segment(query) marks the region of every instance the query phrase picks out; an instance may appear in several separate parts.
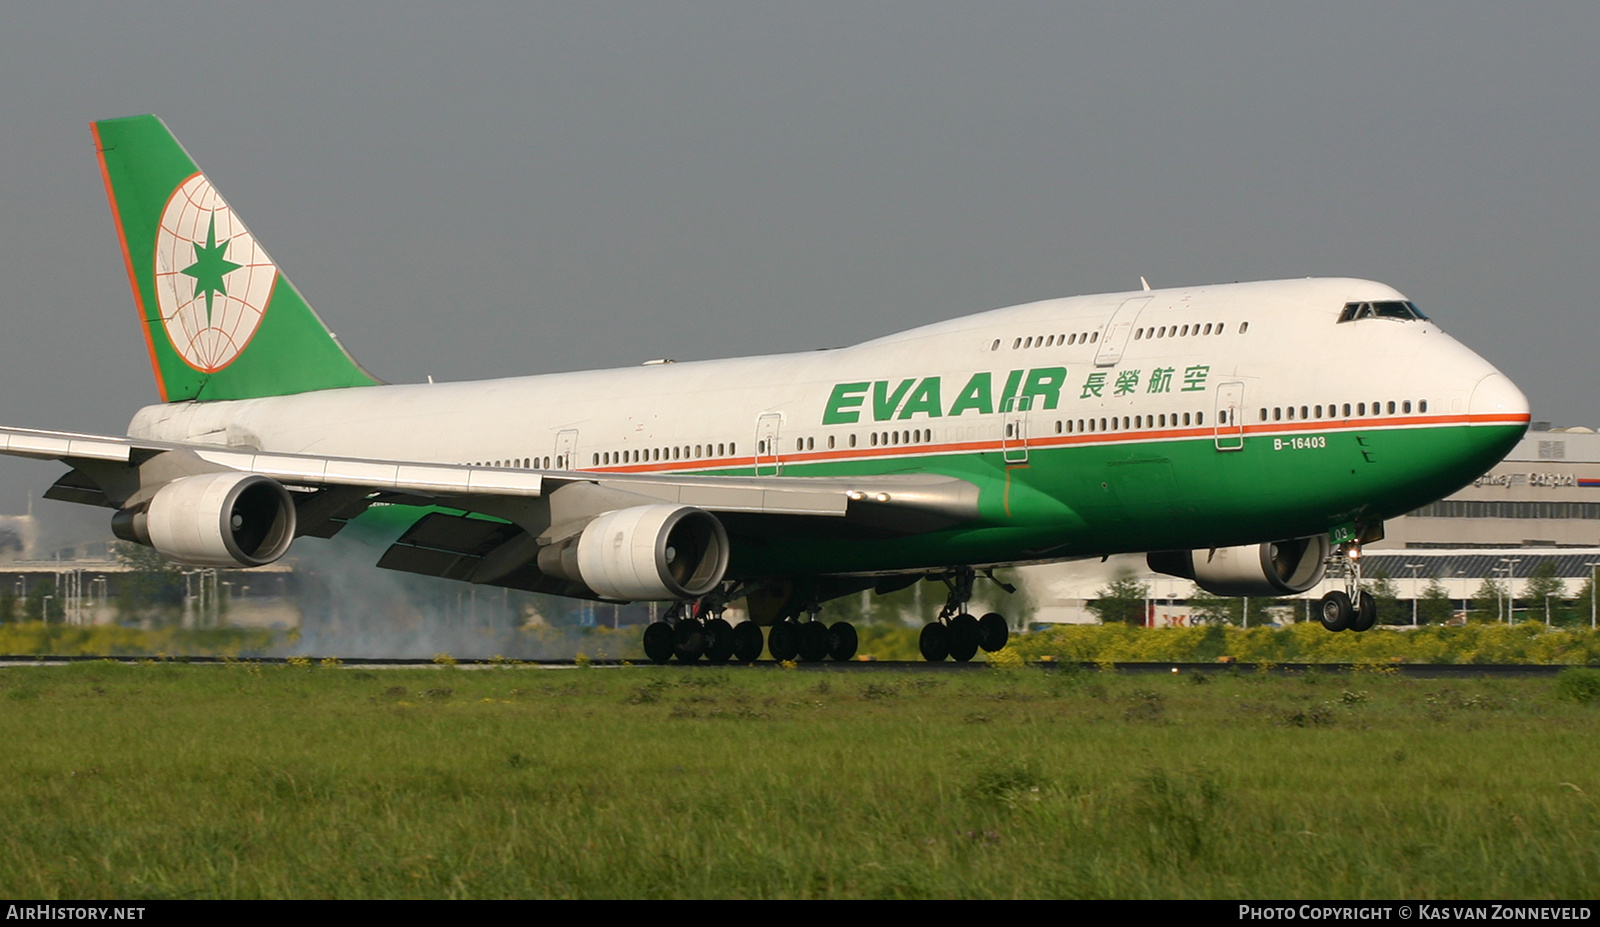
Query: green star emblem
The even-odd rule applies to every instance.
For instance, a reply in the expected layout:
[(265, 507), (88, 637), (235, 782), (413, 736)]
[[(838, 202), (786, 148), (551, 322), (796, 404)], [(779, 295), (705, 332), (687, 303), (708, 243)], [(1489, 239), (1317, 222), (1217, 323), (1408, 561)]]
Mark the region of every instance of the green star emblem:
[(193, 277), (195, 281), (194, 297), (198, 299), (203, 292), (206, 301), (207, 325), (211, 325), (213, 302), (215, 295), (227, 295), (224, 281), (225, 275), (243, 266), (227, 260), (225, 256), (229, 242), (217, 244), (215, 233), (215, 211), (212, 211), (206, 244), (194, 243), (195, 263), (182, 270), (183, 274)]

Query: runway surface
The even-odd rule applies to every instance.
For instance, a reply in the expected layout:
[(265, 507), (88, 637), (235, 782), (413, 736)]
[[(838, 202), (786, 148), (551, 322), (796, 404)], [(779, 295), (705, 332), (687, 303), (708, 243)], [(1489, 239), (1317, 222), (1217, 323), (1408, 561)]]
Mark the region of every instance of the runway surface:
[[(1415, 678), (1535, 677), (1555, 675), (1575, 665), (1462, 664), (1154, 663), (1092, 663), (1036, 662), (1027, 666), (1044, 671), (1107, 671), (1132, 674), (1239, 673), (1268, 673), (1276, 675), (1390, 673)], [(498, 669), (512, 668), (558, 670), (586, 667), (623, 670), (656, 666), (647, 662), (634, 663), (617, 660), (475, 660), (458, 658), (447, 664), (428, 659), (307, 656), (248, 658), (199, 657), (0, 655), (0, 668), (54, 666), (108, 660), (124, 664), (167, 663), (198, 665), (222, 665), (245, 662), (275, 665), (308, 660), (319, 663), (334, 658), (341, 669), (419, 668)], [(984, 672), (994, 668), (985, 662), (860, 661), (783, 664), (768, 659), (749, 664), (667, 663), (660, 668), (690, 672), (708, 670), (760, 671), (764, 669), (838, 673), (923, 673)]]

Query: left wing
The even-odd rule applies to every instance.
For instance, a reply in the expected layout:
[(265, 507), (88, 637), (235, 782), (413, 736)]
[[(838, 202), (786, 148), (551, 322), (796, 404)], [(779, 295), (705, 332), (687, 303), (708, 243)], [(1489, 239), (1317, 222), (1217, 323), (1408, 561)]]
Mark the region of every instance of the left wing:
[[(732, 520), (741, 535), (784, 534), (803, 526), (823, 536), (906, 535), (944, 528), (977, 517), (978, 486), (957, 478), (917, 474), (847, 477), (755, 477), (549, 471), (267, 452), (241, 448), (0, 427), (0, 454), (58, 460), (73, 468), (47, 491), (46, 498), (112, 507), (117, 536), (151, 545), (171, 559), (205, 566), (255, 566), (278, 559), (296, 536), (330, 537), (373, 504), (450, 508), (466, 514), (424, 513), (382, 558), (379, 566), (571, 595), (596, 594), (606, 598), (680, 597), (721, 581), (729, 545), (723, 521)], [(699, 554), (698, 571), (675, 561), (684, 548)]]

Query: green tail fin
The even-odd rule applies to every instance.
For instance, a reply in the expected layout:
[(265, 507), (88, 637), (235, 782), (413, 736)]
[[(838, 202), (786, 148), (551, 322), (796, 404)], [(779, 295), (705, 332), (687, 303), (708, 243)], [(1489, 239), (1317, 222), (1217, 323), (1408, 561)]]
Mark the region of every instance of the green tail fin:
[(102, 172), (162, 401), (243, 399), (380, 383), (356, 363), (262, 248), (160, 120), (148, 115), (92, 123)]

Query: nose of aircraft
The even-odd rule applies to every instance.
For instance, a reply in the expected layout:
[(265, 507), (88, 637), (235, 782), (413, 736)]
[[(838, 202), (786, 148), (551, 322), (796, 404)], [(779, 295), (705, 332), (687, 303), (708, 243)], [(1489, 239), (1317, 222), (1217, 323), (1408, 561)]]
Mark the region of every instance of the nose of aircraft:
[(1530, 408), (1526, 395), (1502, 373), (1496, 372), (1484, 376), (1477, 384), (1470, 397), (1468, 411), (1474, 423), (1514, 424), (1519, 417), (1525, 423), (1530, 415)]

